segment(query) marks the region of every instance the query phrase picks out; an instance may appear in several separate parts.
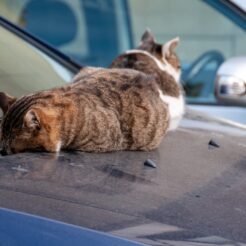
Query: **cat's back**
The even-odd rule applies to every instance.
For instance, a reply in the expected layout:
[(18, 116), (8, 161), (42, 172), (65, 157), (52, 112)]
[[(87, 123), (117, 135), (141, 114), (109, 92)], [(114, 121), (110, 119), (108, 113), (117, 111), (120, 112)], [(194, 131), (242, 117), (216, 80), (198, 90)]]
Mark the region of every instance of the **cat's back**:
[(74, 84), (73, 89), (74, 91), (78, 90), (82, 92), (94, 94), (100, 98), (112, 97), (113, 96), (123, 97), (128, 96), (130, 101), (130, 96), (135, 95), (146, 97), (152, 96), (154, 97), (158, 96), (158, 89), (155, 82), (154, 76), (145, 74), (145, 73), (132, 69), (126, 69), (112, 68), (110, 69), (97, 69), (93, 72), (87, 74), (82, 70), (76, 77), (76, 81)]
[(136, 70), (130, 69), (125, 69), (114, 68), (110, 69), (97, 69), (87, 75), (82, 70), (81, 77), (77, 76), (77, 80), (74, 85), (74, 89), (81, 92), (81, 94), (86, 95), (90, 98), (92, 107), (96, 104), (97, 112), (104, 114), (113, 113), (114, 117), (111, 116), (109, 120), (111, 124), (113, 117), (120, 123), (119, 127), (122, 138), (121, 149), (148, 150), (155, 148), (160, 142), (167, 129), (169, 121), (169, 114), (167, 109), (167, 105), (163, 104), (159, 97), (158, 87), (155, 81), (154, 76), (146, 74)]
[(85, 74), (83, 71), (77, 74), (77, 81), (74, 83), (70, 83), (64, 86), (41, 91), (22, 96), (14, 103), (13, 103), (11, 111), (23, 111), (33, 105), (40, 105), (43, 107), (61, 107), (65, 108), (69, 106), (69, 102), (79, 101), (84, 98), (89, 98), (89, 100), (112, 99), (124, 97), (128, 94), (130, 101), (130, 94), (135, 94), (139, 95), (142, 94), (146, 96), (150, 94), (157, 95), (158, 93), (157, 88), (155, 85), (153, 77), (147, 75), (141, 72), (131, 69), (120, 69), (115, 68), (111, 69), (95, 69), (95, 71)]

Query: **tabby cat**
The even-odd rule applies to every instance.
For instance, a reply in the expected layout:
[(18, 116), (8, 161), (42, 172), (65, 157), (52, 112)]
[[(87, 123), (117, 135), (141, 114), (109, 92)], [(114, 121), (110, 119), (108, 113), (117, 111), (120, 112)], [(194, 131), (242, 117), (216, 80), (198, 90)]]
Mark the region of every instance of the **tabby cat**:
[(170, 122), (168, 130), (173, 130), (177, 128), (180, 121), (183, 116), (185, 107), (184, 100), (183, 91), (180, 82), (180, 76), (181, 72), (179, 59), (174, 50), (177, 46), (179, 42), (179, 38), (173, 39), (163, 45), (156, 43), (155, 39), (148, 29), (143, 35), (140, 44), (136, 49), (128, 51), (116, 58), (112, 63), (110, 67), (113, 68), (129, 68), (137, 70), (153, 76), (158, 86), (159, 96), (164, 103), (168, 105), (170, 116)]
[(1, 138), (3, 147), (2, 154), (8, 154), (26, 151), (34, 151), (41, 150), (51, 152), (58, 152), (61, 150), (77, 150), (91, 152), (104, 152), (120, 150), (141, 150), (146, 151), (154, 149), (159, 145), (169, 126), (169, 112), (166, 104), (164, 103), (159, 95), (159, 87), (154, 77), (132, 69), (120, 69), (114, 68), (110, 69), (90, 68), (85, 68), (75, 77), (74, 82), (60, 88), (56, 88), (27, 95), (20, 98), (16, 99), (4, 93), (0, 93), (0, 106), (5, 114), (1, 126), (2, 135)]

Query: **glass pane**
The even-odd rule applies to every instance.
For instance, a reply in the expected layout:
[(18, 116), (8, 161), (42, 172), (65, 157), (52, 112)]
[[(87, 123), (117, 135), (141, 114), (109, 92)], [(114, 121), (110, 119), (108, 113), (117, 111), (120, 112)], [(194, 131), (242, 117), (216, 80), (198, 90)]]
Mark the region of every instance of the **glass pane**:
[(208, 102), (215, 102), (214, 91), (214, 83), (216, 71), (218, 67), (225, 59), (236, 56), (241, 56), (246, 54), (246, 36), (245, 31), (241, 29), (220, 13), (202, 1), (194, 0), (188, 0), (184, 1), (176, 0), (157, 0), (153, 1), (145, 0), (130, 0), (129, 2), (135, 46), (137, 45), (143, 32), (147, 27), (151, 29), (158, 42), (164, 42), (177, 36), (181, 37), (181, 42), (177, 52), (182, 61), (183, 75), (182, 77), (185, 83), (186, 93), (188, 100), (197, 102), (201, 101)]
[(66, 54), (83, 64), (98, 66), (108, 66), (116, 55), (130, 47), (130, 37), (126, 35), (128, 26), (128, 19), (126, 11), (126, 0), (74, 0), (25, 0), (21, 1), (17, 0), (4, 0), (0, 2), (0, 14), (43, 40), (54, 46)]
[(184, 82), (188, 102), (202, 102), (215, 103), (214, 90), (214, 83), (216, 72), (220, 64), (229, 57), (246, 55), (246, 35), (244, 31), (219, 12), (203, 1), (195, 0), (157, 0), (153, 1), (145, 0), (63, 0), (1, 0), (0, 5), (0, 14), (46, 41), (83, 64), (95, 66), (108, 66), (118, 54), (138, 44), (143, 33), (147, 27), (151, 29), (158, 42), (163, 43), (177, 36), (181, 37), (181, 42), (177, 52), (181, 59), (183, 71), (182, 78)]
[(73, 74), (56, 62), (29, 44), (19, 38), (18, 37), (2, 27), (0, 27), (0, 66), (0, 90), (8, 93), (11, 95), (19, 97), (26, 93), (49, 88), (62, 85), (71, 80)]

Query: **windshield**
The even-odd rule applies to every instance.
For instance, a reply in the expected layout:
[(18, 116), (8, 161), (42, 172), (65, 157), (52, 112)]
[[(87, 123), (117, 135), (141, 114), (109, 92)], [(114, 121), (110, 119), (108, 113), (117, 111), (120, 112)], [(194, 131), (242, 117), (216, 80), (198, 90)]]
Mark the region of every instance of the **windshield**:
[(7, 92), (10, 95), (18, 97), (30, 92), (41, 90), (62, 85), (71, 80), (73, 75), (70, 71), (59, 64), (40, 51), (35, 48), (4, 28), (0, 26), (0, 37), (1, 35), (0, 44), (0, 79), (1, 91)]
[(214, 83), (218, 67), (227, 59), (231, 57), (246, 55), (246, 36), (245, 31), (236, 25), (236, 20), (232, 21), (213, 8), (204, 1), (194, 0), (181, 1), (177, 0), (157, 0), (153, 1), (145, 0), (97, 0), (93, 1), (85, 0), (59, 0), (49, 1), (25, 0), (21, 1), (15, 0), (9, 1), (5, 0), (0, 2), (0, 14), (11, 21), (54, 46), (61, 51), (84, 65), (101, 66), (108, 66), (115, 57), (126, 50), (137, 46), (144, 31), (149, 27), (159, 43), (163, 43), (177, 36), (182, 39), (177, 51), (182, 63), (182, 78), (188, 102), (199, 103), (216, 103), (214, 92)]
[(128, 29), (126, 26), (128, 22), (126, 8), (126, 1), (122, 0), (116, 1), (83, 1), (79, 0), (73, 1), (66, 0), (46, 1), (27, 0), (21, 1), (16, 0), (12, 1), (4, 1), (0, 3), (0, 14), (11, 21), (43, 40), (54, 46), (66, 54), (83, 64), (98, 66), (105, 66), (109, 64), (116, 55), (130, 47), (130, 40), (128, 36)]

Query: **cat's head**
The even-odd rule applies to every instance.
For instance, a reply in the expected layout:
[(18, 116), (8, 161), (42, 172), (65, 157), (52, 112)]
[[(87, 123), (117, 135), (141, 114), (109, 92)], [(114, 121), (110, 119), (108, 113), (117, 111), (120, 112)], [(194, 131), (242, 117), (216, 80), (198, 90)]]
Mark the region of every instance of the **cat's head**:
[[(56, 125), (56, 118), (51, 110), (45, 110), (41, 108), (33, 106), (29, 107), (25, 102), (24, 98), (15, 101), (15, 103), (9, 101), (10, 105), (6, 105), (6, 101), (4, 102), (3, 97), (7, 99), (6, 95), (0, 94), (0, 99), (1, 97), (3, 103), (0, 104), (1, 109), (5, 112), (1, 125), (1, 141), (2, 147), (1, 154), (4, 155), (16, 153), (33, 150), (35, 151), (40, 150), (52, 152), (56, 152), (60, 150), (59, 144), (57, 140), (57, 133), (55, 125)], [(7, 111), (4, 110), (8, 107)]]
[(181, 70), (180, 61), (176, 53), (175, 52), (175, 48), (178, 46), (179, 42), (179, 37), (177, 37), (171, 40), (164, 44), (160, 44), (156, 42), (154, 37), (149, 30), (146, 30), (142, 36), (141, 41), (137, 49), (143, 50), (148, 52), (161, 62), (164, 66), (168, 63), (170, 65), (175, 69), (178, 74)]

